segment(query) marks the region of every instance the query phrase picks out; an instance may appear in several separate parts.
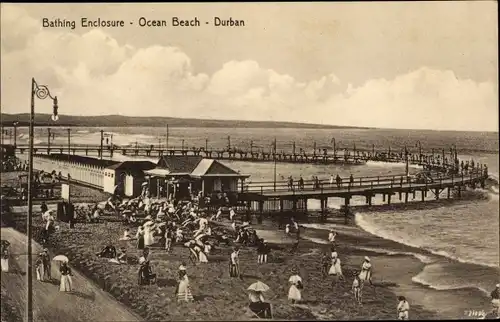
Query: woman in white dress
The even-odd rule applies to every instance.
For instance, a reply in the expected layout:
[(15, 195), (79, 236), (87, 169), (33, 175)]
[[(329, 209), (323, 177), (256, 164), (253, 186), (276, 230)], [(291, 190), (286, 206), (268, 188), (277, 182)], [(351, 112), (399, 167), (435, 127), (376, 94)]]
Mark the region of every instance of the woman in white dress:
[(8, 248), (6, 245), (5, 247), (3, 246), (1, 257), (1, 268), (2, 272), (9, 272), (9, 253)]
[(336, 251), (332, 253), (332, 257), (331, 259), (332, 263), (331, 267), (329, 271), (329, 275), (333, 275), (339, 277), (339, 278), (342, 277), (341, 262)]
[(179, 302), (183, 301), (186, 302), (190, 302), (194, 301), (194, 298), (192, 294), (191, 289), (185, 267), (181, 265), (181, 267), (179, 267), (179, 277), (176, 292), (177, 301)]
[(292, 302), (290, 303), (294, 304), (302, 300), (301, 291), (303, 288), (302, 280), (298, 273), (297, 269), (293, 267), (292, 271), (292, 275), (289, 279), (290, 286), (288, 294), (288, 299)]
[(362, 265), (360, 275), (359, 273), (359, 278), (361, 282), (361, 288), (362, 288), (365, 282), (368, 281), (372, 284), (372, 279), (371, 281), (372, 273), (372, 266), (369, 257), (365, 256), (365, 260)]
[(286, 224), (285, 230), (285, 234), (289, 235), (290, 233), (290, 224)]
[(148, 247), (154, 244), (155, 243), (153, 235), (153, 231), (155, 230), (155, 226), (154, 223), (148, 223), (144, 225), (144, 243), (145, 247)]
[(197, 256), (200, 263), (208, 263), (208, 259), (207, 256), (204, 251), (201, 247), (200, 245), (196, 244), (195, 243), (194, 247), (193, 247), (198, 256)]
[(404, 296), (399, 296), (398, 299), (399, 302), (397, 308), (398, 320), (409, 320), (409, 311), (410, 307), (409, 304)]

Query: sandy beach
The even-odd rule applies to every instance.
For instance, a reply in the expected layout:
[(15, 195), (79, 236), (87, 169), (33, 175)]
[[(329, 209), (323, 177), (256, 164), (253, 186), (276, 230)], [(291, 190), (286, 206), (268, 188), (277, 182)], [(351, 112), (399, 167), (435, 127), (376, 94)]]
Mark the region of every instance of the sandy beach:
[[(53, 253), (66, 254), (70, 259), (70, 265), (146, 320), (168, 319), (173, 320), (242, 320), (251, 318), (247, 311), (248, 300), (245, 290), (253, 281), (260, 280), (272, 287), (266, 297), (273, 305), (274, 319), (289, 320), (318, 319), (396, 319), (395, 310), (399, 293), (397, 281), (411, 280), (411, 275), (422, 269), (422, 262), (412, 258), (388, 255), (356, 249), (359, 245), (372, 246), (380, 241), (375, 237), (361, 237), (359, 229), (351, 225), (338, 230), (339, 256), (343, 263), (343, 269), (346, 279), (342, 281), (334, 281), (333, 277), (324, 278), (320, 271), (321, 252), (328, 251), (329, 247), (321, 245), (317, 241), (326, 239), (321, 231), (307, 228), (297, 251), (293, 256), (289, 254), (292, 239), (284, 237), (284, 233), (275, 229), (270, 222), (264, 221), (263, 225), (255, 225), (258, 234), (267, 240), (272, 248), (268, 264), (257, 265), (256, 253), (253, 248), (243, 248), (240, 255), (243, 276), (242, 280), (229, 278), (227, 266), (231, 247), (219, 246), (209, 257), (209, 263), (194, 265), (188, 261), (188, 249), (177, 245), (169, 255), (161, 248), (152, 248), (150, 258), (154, 272), (158, 274), (158, 285), (146, 286), (137, 285), (138, 265), (117, 265), (96, 257), (95, 253), (109, 242), (117, 247), (126, 247), (128, 256), (136, 258), (141, 254), (133, 242), (118, 241), (126, 226), (120, 219), (106, 216), (101, 223), (94, 224), (80, 223), (72, 230), (66, 223), (60, 223), (61, 230), (53, 236), (50, 248)], [(374, 287), (366, 286), (363, 293), (363, 306), (355, 304), (351, 290), (352, 271), (359, 269), (365, 255), (370, 256), (374, 265)], [(188, 304), (177, 304), (174, 297), (176, 270), (182, 261), (188, 262), (188, 272), (196, 302)], [(293, 266), (297, 266), (304, 281), (304, 303), (293, 306), (287, 302), (288, 280)], [(436, 313), (412, 303), (411, 311), (412, 319), (424, 319), (439, 318)], [(15, 228), (22, 232), (25, 230), (25, 212), (17, 208)], [(42, 224), (42, 219), (38, 216), (34, 219), (35, 237)], [(78, 197), (80, 188), (76, 186), (72, 193)]]

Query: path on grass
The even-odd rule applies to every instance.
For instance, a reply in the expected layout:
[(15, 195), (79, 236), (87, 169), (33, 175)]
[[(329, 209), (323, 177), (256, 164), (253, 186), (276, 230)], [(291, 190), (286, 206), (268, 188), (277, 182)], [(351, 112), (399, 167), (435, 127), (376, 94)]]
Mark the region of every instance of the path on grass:
[[(59, 264), (52, 262), (52, 278), (57, 279), (54, 283), (37, 281), (35, 272), (33, 278), (33, 313), (34, 321), (45, 321), (49, 322), (66, 321), (141, 321), (140, 318), (100, 288), (78, 272), (72, 269), (74, 293), (67, 293), (59, 292), (60, 273), (58, 271)], [(22, 313), (25, 314), (25, 307), (27, 290), (25, 272), (27, 259), (26, 252), (27, 236), (11, 228), (1, 228), (1, 239), (11, 242), (11, 255), (8, 265), (14, 270), (8, 273), (1, 272), (1, 287), (6, 290), (8, 295), (11, 299), (12, 303), (16, 303)], [(38, 254), (42, 249), (40, 245), (33, 241), (33, 253)]]

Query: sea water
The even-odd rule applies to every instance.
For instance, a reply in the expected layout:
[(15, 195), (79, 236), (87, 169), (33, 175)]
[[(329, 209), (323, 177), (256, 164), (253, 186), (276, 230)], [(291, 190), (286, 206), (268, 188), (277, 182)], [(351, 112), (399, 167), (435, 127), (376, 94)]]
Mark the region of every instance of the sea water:
[[(460, 159), (466, 160), (473, 159), (487, 165), (492, 178), (497, 180), (484, 191), (485, 198), (454, 203), (447, 203), (440, 207), (414, 207), (409, 210), (397, 210), (386, 212), (361, 212), (356, 214), (356, 224), (368, 233), (412, 247), (413, 251), (407, 254), (420, 260), (426, 266), (412, 278), (405, 293), (419, 302), (434, 309), (441, 309), (445, 316), (459, 318), (458, 313), (471, 307), (485, 306), (488, 301), (487, 295), (499, 280), (500, 272), (499, 264), (498, 133), (438, 131), (365, 129), (344, 129), (320, 130), (316, 129), (188, 128), (170, 128), (167, 142), (166, 129), (160, 128), (138, 127), (120, 128), (103, 128), (107, 134), (113, 134), (113, 144), (126, 146), (143, 145), (159, 145), (180, 148), (184, 139), (184, 148), (207, 146), (219, 149), (227, 147), (249, 149), (251, 145), (255, 151), (271, 151), (273, 140), (277, 139), (277, 150), (291, 151), (295, 141), (297, 153), (301, 148), (309, 152), (315, 147), (332, 149), (334, 137), (337, 149), (358, 149), (401, 152), (406, 145), (411, 152), (418, 153), (420, 145), (425, 152), (443, 153), (449, 158), (451, 146), (455, 143)], [(291, 175), (295, 178), (301, 176), (306, 180), (315, 175), (322, 179), (328, 179), (331, 175), (345, 177), (352, 176), (402, 175), (406, 169), (403, 164), (368, 162), (365, 166), (342, 165), (277, 164), (277, 179), (281, 180)], [(253, 163), (237, 161), (223, 161), (242, 173), (251, 175), (252, 182), (273, 181), (273, 163)], [(71, 135), (72, 145), (100, 145), (100, 128), (74, 128)], [(67, 145), (67, 133), (65, 129), (51, 129), (55, 136), (52, 145)], [(45, 143), (46, 129), (36, 128), (37, 143)], [(20, 128), (18, 132), (18, 144), (27, 142), (27, 129)], [(329, 208), (339, 208), (343, 201), (338, 198), (329, 198), (328, 203)], [(353, 197), (351, 205), (363, 205), (366, 201), (361, 197)], [(312, 225), (316, 228), (327, 230), (333, 228), (332, 224)], [(114, 154), (114, 160), (127, 160), (133, 157)], [(320, 207), (318, 202), (311, 200), (308, 206), (312, 209)], [(391, 255), (398, 251), (389, 249), (375, 249)], [(383, 204), (380, 196), (374, 200), (374, 204)], [(342, 233), (349, 233), (349, 228), (342, 227)], [(418, 171), (418, 167), (411, 166), (410, 172)], [(357, 233), (354, 226), (352, 234)], [(434, 198), (429, 194), (427, 199)]]

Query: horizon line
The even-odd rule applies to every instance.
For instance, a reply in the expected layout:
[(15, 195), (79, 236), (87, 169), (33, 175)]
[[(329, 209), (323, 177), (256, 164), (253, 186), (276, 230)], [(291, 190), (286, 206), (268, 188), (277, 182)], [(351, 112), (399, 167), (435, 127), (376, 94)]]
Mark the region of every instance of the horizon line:
[[(252, 120), (230, 119), (210, 119), (189, 117), (153, 116), (134, 116), (118, 114), (88, 115), (59, 114), (59, 117), (67, 116), (72, 117), (90, 118), (101, 117), (120, 117), (142, 119), (154, 118), (152, 119), (165, 118), (175, 120), (217, 121), (222, 122), (237, 122), (260, 123), (277, 123), (293, 125), (313, 126), (325, 129), (330, 128), (349, 128), (353, 129), (380, 130), (398, 130), (421, 131), (455, 132), (496, 133), (500, 130), (470, 130), (448, 129), (414, 128), (396, 128), (386, 127), (364, 126), (329, 124), (310, 123), (306, 121), (304, 122), (265, 120)], [(51, 124), (56, 127), (63, 126), (86, 127), (128, 127), (118, 125), (98, 126), (62, 124)], [(0, 113), (2, 117), (0, 124), (4, 127), (11, 127), (4, 125), (3, 115), (14, 116), (29, 116), (30, 113), (25, 112), (23, 113)], [(129, 127), (161, 127), (157, 125), (132, 125)], [(36, 113), (35, 116), (50, 116), (50, 113)], [(164, 124), (174, 127), (203, 127), (201, 126), (183, 126)], [(218, 126), (209, 126), (212, 128), (216, 128)], [(35, 122), (34, 126), (41, 122)], [(49, 126), (47, 125), (38, 125), (41, 126)], [(51, 122), (50, 118), (47, 122)]]

